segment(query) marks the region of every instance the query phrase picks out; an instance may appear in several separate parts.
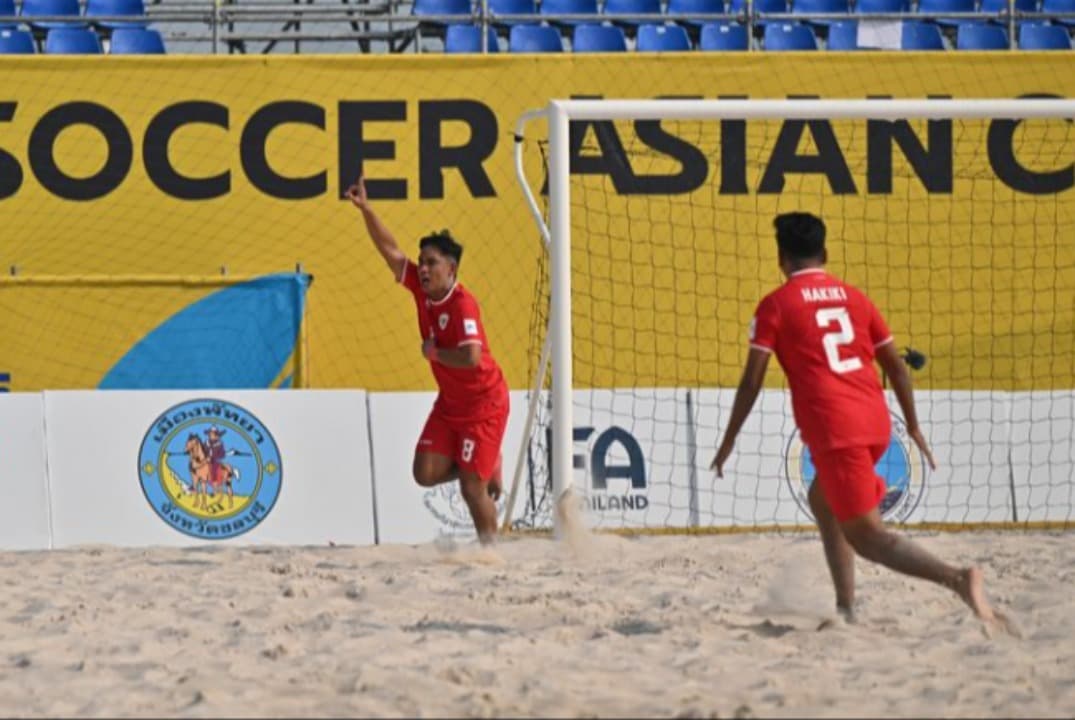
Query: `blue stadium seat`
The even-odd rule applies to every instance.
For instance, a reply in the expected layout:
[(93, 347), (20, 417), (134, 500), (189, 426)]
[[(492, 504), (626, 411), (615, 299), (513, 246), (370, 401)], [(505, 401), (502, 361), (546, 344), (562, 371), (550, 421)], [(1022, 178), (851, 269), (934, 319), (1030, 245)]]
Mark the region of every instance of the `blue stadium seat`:
[[(80, 16), (80, 9), (78, 0), (23, 0), (21, 15), (26, 18), (32, 28), (44, 30), (63, 27), (80, 27), (85, 25)], [(31, 18), (39, 16), (71, 16), (71, 22), (58, 22), (54, 21), (40, 22), (34, 22)]]
[(45, 42), (45, 54), (98, 54), (102, 52), (100, 41), (96, 32), (90, 29), (82, 27), (59, 27), (48, 30)]
[[(1041, 11), (1045, 13), (1068, 12), (1075, 12), (1075, 0), (1042, 0), (1042, 4)], [(1064, 18), (1057, 18), (1053, 20), (1053, 24), (1060, 24), (1068, 26), (1075, 26), (1075, 16)]]
[(166, 50), (162, 36), (157, 30), (149, 28), (133, 27), (121, 27), (114, 30), (111, 36), (109, 51), (110, 55), (130, 54), (151, 55), (166, 54)]
[[(609, 14), (661, 14), (660, 0), (605, 0), (604, 13)], [(645, 22), (653, 23), (652, 21), (626, 20), (615, 22), (633, 30)]]
[[(1009, 6), (1008, 0), (981, 0), (980, 13), (987, 15), (997, 16), (996, 20), (1002, 15), (1006, 17)], [(1038, 0), (1015, 0), (1015, 8), (1016, 12), (1036, 12), (1038, 8)]]
[(771, 23), (766, 26), (764, 33), (764, 50), (769, 51), (800, 51), (817, 50), (817, 45), (815, 35), (809, 26), (791, 23)]
[(1008, 49), (1009, 45), (1007, 33), (1005, 29), (997, 25), (973, 23), (964, 23), (959, 25), (957, 31), (956, 50), (999, 50)]
[(435, 16), (464, 15), (468, 16), (472, 14), (471, 0), (415, 0), (412, 9), (412, 14), (416, 16)]
[[(0, 0), (0, 16), (16, 16), (16, 11), (14, 3), (14, 0)], [(0, 21), (0, 29), (5, 28), (13, 28), (17, 26), (17, 22)]]
[(738, 24), (718, 23), (704, 25), (701, 30), (699, 49), (705, 51), (744, 51), (749, 49), (749, 35), (746, 27)]
[(858, 29), (858, 25), (857, 21), (836, 21), (830, 27), (827, 42), (827, 49), (831, 51), (847, 51), (858, 50), (857, 35)]
[[(918, 7), (918, 13), (925, 15), (936, 13), (942, 13), (963, 12), (972, 13), (977, 11), (976, 0), (919, 0)], [(942, 18), (931, 18), (930, 21), (943, 26), (954, 27), (962, 23), (970, 22), (970, 19)]]
[(541, 25), (516, 25), (511, 28), (509, 38), (509, 49), (511, 53), (535, 53), (562, 52), (563, 46), (559, 31), (555, 28)]
[[(801, 14), (822, 13), (846, 13), (850, 12), (849, 0), (793, 0), (792, 12)], [(827, 26), (832, 24), (834, 20), (819, 20), (807, 19), (806, 21), (813, 25)]]
[[(704, 14), (720, 14), (725, 12), (725, 5), (724, 0), (669, 0), (667, 10), (669, 14), (689, 14), (693, 15)], [(712, 21), (690, 19), (686, 20), (678, 20), (677, 22), (694, 28), (698, 28)]]
[(611, 25), (603, 25), (588, 24), (575, 26), (572, 42), (572, 51), (578, 53), (603, 52), (622, 52), (627, 50), (625, 36), (621, 28)]
[[(445, 48), (445, 53), (481, 53), (481, 27), (474, 25), (451, 25), (446, 29)], [(498, 39), (495, 31), (492, 27), (488, 27), (487, 52), (499, 52), (499, 47)]]
[(860, 14), (908, 12), (910, 8), (910, 4), (909, 0), (856, 0), (855, 7), (855, 12)]
[[(541, 0), (540, 7), (540, 13), (549, 15), (570, 14), (585, 14), (598, 15), (597, 0)], [(559, 26), (566, 27), (583, 24), (592, 24), (600, 20), (595, 18), (587, 20), (581, 20), (549, 21)]]
[(21, 54), (31, 54), (35, 53), (35, 48), (32, 36), (28, 31), (9, 29), (0, 30), (0, 55)]
[(457, 20), (433, 20), (419, 22), (419, 33), (426, 32), (437, 37), (445, 37), (447, 27), (456, 24), (465, 24), (470, 22), (473, 11), (471, 5), (471, 0), (415, 0), (412, 9), (412, 15), (419, 17), (428, 16), (459, 16)]
[[(146, 12), (143, 0), (87, 0), (86, 9), (86, 17), (91, 20), (98, 16), (137, 16), (146, 17)], [(96, 25), (107, 28), (112, 28), (132, 26), (143, 27), (149, 24), (148, 18), (144, 20), (122, 21), (93, 21)]]
[(1019, 27), (1019, 47), (1023, 50), (1072, 50), (1072, 43), (1068, 31), (1065, 27), (1053, 25), (1033, 25), (1027, 24)]
[[(537, 15), (537, 10), (535, 0), (488, 0), (488, 8), (495, 16), (512, 15)], [(513, 25), (524, 23), (528, 22), (527, 20), (520, 20), (504, 21), (494, 19), (494, 24), (500, 28), (508, 28)]]
[(683, 27), (675, 24), (662, 25), (648, 24), (639, 25), (636, 47), (636, 51), (647, 52), (667, 52), (686, 51), (691, 49), (690, 41), (686, 31)]
[[(787, 0), (755, 0), (753, 5), (755, 13), (784, 13), (788, 11)], [(731, 0), (730, 8), (731, 12), (738, 13), (746, 12), (746, 0)], [(757, 20), (755, 24), (756, 33), (760, 35), (767, 23), (773, 21)]]
[(944, 44), (940, 29), (932, 23), (919, 21), (903, 21), (901, 31), (901, 50), (944, 50)]

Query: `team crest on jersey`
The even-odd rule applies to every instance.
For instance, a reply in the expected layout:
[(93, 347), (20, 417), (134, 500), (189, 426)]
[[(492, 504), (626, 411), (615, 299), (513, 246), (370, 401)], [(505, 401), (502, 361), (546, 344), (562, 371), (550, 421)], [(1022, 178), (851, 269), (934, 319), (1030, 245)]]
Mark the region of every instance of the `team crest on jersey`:
[(446, 313), (441, 313), (438, 318), (438, 325), (441, 330), (443, 330), (446, 328), (449, 321), (449, 315)]
[[(881, 502), (879, 509), (883, 519), (903, 522), (909, 518), (921, 499), (926, 471), (926, 460), (909, 436), (904, 421), (892, 413), (892, 434), (889, 446), (875, 467), (875, 471), (886, 482), (886, 493)], [(816, 470), (808, 449), (802, 442), (797, 429), (790, 438), (785, 454), (785, 473), (789, 488), (801, 510), (812, 518), (807, 494), (816, 477)]]
[(168, 409), (155, 419), (143, 439), (139, 454), (139, 475), (143, 493), (155, 513), (173, 529), (194, 537), (213, 540), (234, 537), (250, 531), (264, 520), (274, 507), (281, 489), (282, 467), (279, 450), (270, 432), (257, 417), (234, 403), (211, 399), (187, 401)]

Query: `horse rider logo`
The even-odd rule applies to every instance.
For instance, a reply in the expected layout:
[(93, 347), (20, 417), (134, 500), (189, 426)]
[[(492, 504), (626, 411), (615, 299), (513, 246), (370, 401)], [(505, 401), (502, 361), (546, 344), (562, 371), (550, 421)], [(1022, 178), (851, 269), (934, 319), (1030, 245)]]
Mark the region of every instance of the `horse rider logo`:
[(143, 439), (139, 455), (139, 475), (145, 497), (156, 514), (175, 530), (200, 539), (223, 539), (240, 535), (256, 527), (272, 510), (281, 489), (282, 469), (279, 451), (270, 431), (253, 415), (236, 404), (214, 399), (188, 401), (170, 408), (156, 418)]

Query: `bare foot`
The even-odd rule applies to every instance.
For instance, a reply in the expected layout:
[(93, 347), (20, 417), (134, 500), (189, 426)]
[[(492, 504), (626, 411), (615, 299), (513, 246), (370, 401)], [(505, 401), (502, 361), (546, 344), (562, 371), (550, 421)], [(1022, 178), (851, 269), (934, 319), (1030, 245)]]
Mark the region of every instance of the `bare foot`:
[(980, 620), (991, 623), (997, 619), (996, 613), (986, 599), (984, 589), (983, 575), (980, 569), (976, 567), (971, 567), (963, 570), (954, 589)]
[(856, 624), (856, 619), (854, 611), (852, 607), (844, 606), (838, 606), (837, 609), (838, 614), (846, 624)]

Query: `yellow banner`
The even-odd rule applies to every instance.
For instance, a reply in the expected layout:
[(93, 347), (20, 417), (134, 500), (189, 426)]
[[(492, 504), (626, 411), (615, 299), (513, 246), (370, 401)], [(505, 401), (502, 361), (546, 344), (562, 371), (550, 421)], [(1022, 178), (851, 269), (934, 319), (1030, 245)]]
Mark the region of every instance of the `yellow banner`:
[[(205, 278), (310, 273), (304, 331), (276, 356), (300, 354), (307, 386), (403, 390), (432, 388), (408, 294), (398, 287), (364, 233), (361, 217), (340, 194), (358, 172), (365, 172), (378, 211), (408, 252), (428, 232), (449, 227), (467, 248), (459, 276), (480, 300), (493, 351), (515, 389), (529, 385), (542, 330), (542, 245), (514, 176), (512, 132), (519, 114), (563, 97), (969, 97), (1075, 96), (1069, 60), (1054, 54), (899, 53), (495, 57), (416, 56), (81, 58), (0, 59), (0, 208), (2, 261), (14, 276), (0, 281), (0, 368), (12, 390), (99, 386), (132, 348), (191, 304), (217, 291)], [(901, 345), (913, 345), (930, 359), (918, 382), (935, 388), (1072, 388), (1075, 315), (1075, 196), (1071, 190), (1075, 140), (1066, 122), (959, 123), (675, 123), (579, 127), (573, 188), (578, 385), (734, 385), (738, 380), (748, 320), (760, 296), (780, 282), (771, 230), (773, 212), (795, 209), (817, 211), (829, 221), (831, 268), (867, 291), (885, 313)], [(525, 141), (526, 173), (536, 191), (543, 185), (542, 127), (534, 125)], [(236, 333), (234, 342), (220, 342), (219, 363), (259, 350), (250, 333)], [(34, 284), (33, 277), (95, 278), (93, 286)], [(160, 284), (124, 281), (144, 276), (163, 279)]]

